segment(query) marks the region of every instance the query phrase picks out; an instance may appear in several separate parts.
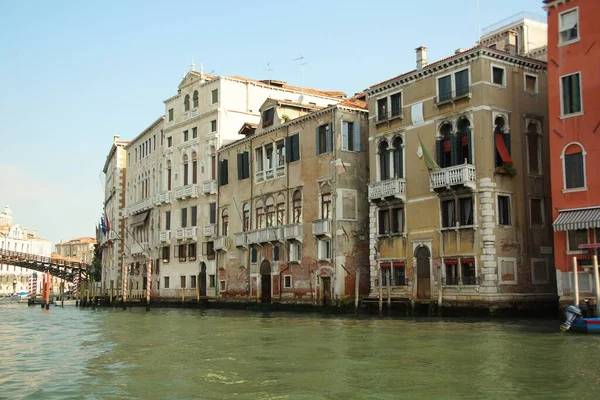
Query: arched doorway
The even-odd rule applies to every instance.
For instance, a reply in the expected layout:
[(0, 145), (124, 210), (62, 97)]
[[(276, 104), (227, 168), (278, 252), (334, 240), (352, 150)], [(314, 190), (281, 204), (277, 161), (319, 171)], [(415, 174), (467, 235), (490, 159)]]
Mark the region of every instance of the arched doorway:
[(201, 261), (200, 266), (199, 282), (200, 288), (200, 296), (202, 297), (207, 295), (206, 278), (206, 265), (203, 261), (202, 263)]
[(272, 281), (271, 272), (271, 263), (267, 260), (263, 260), (260, 266), (261, 282), (261, 298), (262, 302), (271, 303), (271, 286)]
[(420, 246), (415, 253), (417, 269), (416, 273), (417, 275), (417, 298), (422, 299), (427, 299), (431, 297), (430, 266), (430, 260), (431, 254), (427, 246)]

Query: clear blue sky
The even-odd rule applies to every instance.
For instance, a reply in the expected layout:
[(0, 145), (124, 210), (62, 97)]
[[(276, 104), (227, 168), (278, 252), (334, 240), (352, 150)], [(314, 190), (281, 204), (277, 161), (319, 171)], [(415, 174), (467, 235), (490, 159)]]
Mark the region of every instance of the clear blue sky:
[[(11, 204), (16, 223), (39, 229), (39, 235), (55, 242), (79, 236), (94, 236), (94, 227), (101, 213), (103, 195), (102, 168), (114, 134), (130, 140), (164, 112), (163, 100), (175, 94), (178, 83), (193, 59), (204, 64), (205, 71), (221, 75), (238, 75), (263, 79), (269, 77), (300, 85), (301, 69), (293, 59), (305, 56), (304, 85), (317, 88), (340, 90), (353, 94), (377, 82), (414, 68), (416, 46), (427, 45), (430, 62), (449, 55), (456, 49), (475, 45), (478, 29), (476, 0), (370, 1), (360, 0), (280, 2), (264, 1), (83, 1), (0, 1), (0, 205)], [(482, 28), (521, 11), (529, 11), (544, 17), (541, 0), (481, 0), (480, 20)]]

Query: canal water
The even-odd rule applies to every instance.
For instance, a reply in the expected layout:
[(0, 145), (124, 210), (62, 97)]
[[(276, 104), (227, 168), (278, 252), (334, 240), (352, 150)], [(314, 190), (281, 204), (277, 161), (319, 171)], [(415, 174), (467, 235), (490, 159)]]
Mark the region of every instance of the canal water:
[(24, 305), (1, 305), (0, 310), (0, 399), (105, 399), (109, 398), (158, 399), (174, 398), (179, 399), (421, 399), (428, 398), (457, 399), (596, 399), (600, 398), (600, 337), (558, 333), (559, 321), (499, 320), (381, 319), (372, 317), (324, 316), (315, 314), (263, 313), (244, 311), (157, 309), (147, 312), (142, 309), (86, 309), (51, 307), (50, 312)]

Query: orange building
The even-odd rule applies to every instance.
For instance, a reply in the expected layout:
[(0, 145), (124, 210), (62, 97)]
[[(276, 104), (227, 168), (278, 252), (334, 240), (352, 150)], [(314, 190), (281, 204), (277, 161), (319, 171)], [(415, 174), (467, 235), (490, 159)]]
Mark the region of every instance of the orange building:
[(592, 296), (593, 280), (591, 264), (591, 256), (598, 250), (587, 249), (583, 246), (600, 242), (600, 133), (600, 75), (597, 68), (600, 63), (600, 30), (597, 25), (600, 14), (600, 0), (544, 0), (545, 8), (548, 12), (548, 78), (551, 178), (551, 196), (554, 236), (554, 254), (557, 277), (558, 293), (563, 301), (571, 300), (573, 295), (572, 257), (577, 257), (579, 266), (579, 286), (582, 297)]

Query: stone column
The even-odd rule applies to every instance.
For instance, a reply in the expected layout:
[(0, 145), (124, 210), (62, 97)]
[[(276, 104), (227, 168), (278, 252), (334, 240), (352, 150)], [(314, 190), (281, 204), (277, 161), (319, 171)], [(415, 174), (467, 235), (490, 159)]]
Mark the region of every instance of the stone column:
[(483, 294), (491, 294), (498, 293), (498, 268), (496, 254), (496, 238), (494, 232), (496, 225), (496, 219), (494, 203), (494, 195), (496, 184), (489, 178), (482, 178), (479, 182), (479, 201), (481, 205), (480, 220), (480, 231), (482, 231), (482, 250), (480, 256), (479, 274), (481, 277), (480, 292)]

